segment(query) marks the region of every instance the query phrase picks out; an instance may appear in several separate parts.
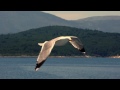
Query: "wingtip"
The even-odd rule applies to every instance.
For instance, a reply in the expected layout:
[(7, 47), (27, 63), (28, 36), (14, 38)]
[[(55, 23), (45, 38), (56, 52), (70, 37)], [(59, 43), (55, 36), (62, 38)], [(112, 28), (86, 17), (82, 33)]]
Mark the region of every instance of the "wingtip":
[(39, 68), (35, 68), (35, 71), (38, 71)]
[(80, 51), (83, 53), (85, 53), (85, 49), (83, 47)]
[(36, 64), (35, 71), (38, 71), (39, 67), (40, 67), (39, 64)]
[(86, 54), (86, 52), (81, 52), (84, 54)]

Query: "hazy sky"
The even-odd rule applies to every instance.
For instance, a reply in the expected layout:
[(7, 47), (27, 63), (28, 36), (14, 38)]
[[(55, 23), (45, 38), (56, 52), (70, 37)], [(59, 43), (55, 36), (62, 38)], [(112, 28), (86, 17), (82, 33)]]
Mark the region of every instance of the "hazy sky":
[(44, 12), (52, 14), (67, 20), (74, 20), (88, 17), (95, 16), (107, 16), (110, 15), (108, 16), (113, 15), (116, 16), (114, 15), (120, 16), (120, 11), (42, 11)]

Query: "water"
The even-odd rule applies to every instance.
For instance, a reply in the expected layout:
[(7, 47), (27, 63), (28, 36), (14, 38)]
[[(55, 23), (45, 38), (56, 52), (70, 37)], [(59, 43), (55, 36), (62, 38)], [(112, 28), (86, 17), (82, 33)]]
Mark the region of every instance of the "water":
[(36, 58), (0, 58), (0, 79), (120, 79), (120, 59), (106, 58), (48, 58), (47, 60), (37, 72), (34, 70), (36, 62)]

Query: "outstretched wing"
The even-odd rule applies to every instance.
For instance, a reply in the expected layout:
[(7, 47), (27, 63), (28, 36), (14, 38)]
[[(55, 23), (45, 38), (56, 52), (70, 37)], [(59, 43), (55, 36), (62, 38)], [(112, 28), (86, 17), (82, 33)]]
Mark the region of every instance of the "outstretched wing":
[(74, 47), (82, 52), (85, 52), (84, 47), (82, 43), (79, 38), (75, 37), (71, 37), (71, 40), (69, 41)]
[(54, 41), (50, 41), (48, 42), (47, 42), (43, 45), (41, 50), (37, 59), (37, 63), (35, 68), (36, 72), (40, 67), (46, 60), (49, 55), (50, 55), (51, 51), (53, 48), (55, 44), (55, 42)]

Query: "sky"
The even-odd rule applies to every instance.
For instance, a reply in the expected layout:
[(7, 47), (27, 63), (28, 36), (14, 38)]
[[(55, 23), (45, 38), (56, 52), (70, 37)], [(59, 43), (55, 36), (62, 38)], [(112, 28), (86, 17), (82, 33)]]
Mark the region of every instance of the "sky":
[(120, 11), (42, 11), (48, 13), (49, 13), (62, 18), (68, 20), (75, 20), (89, 17), (94, 16), (112, 16), (110, 15), (115, 16), (120, 16)]

